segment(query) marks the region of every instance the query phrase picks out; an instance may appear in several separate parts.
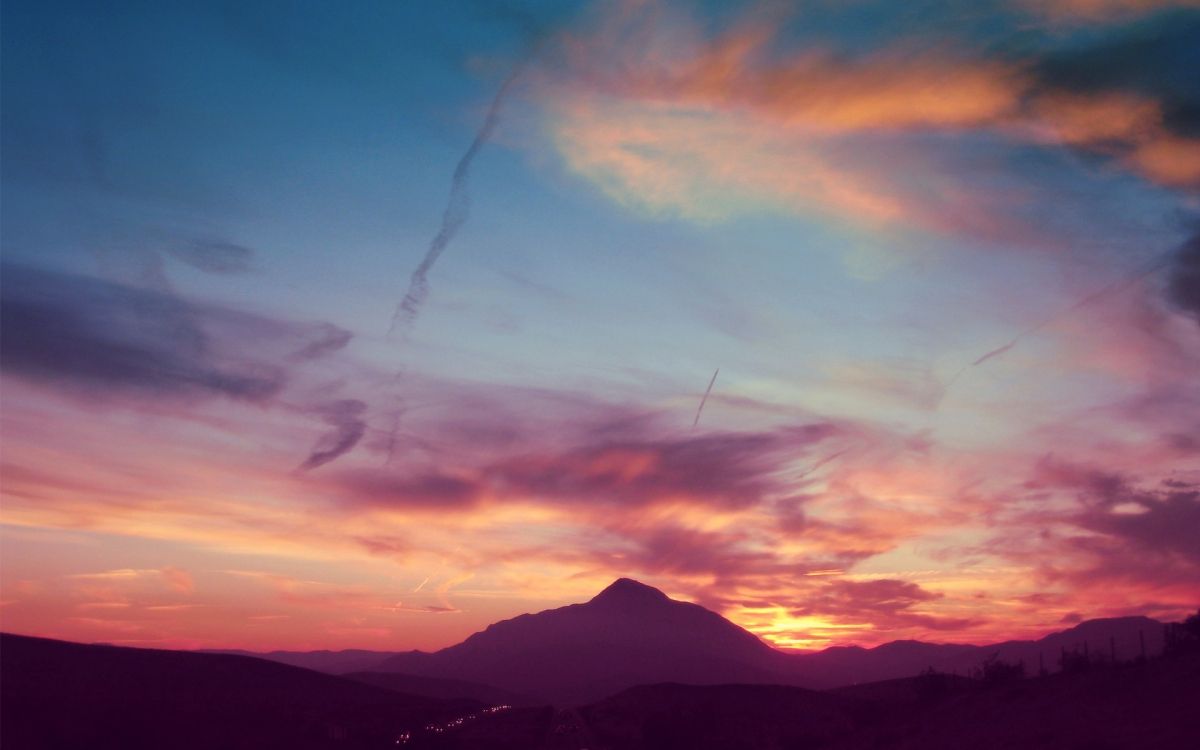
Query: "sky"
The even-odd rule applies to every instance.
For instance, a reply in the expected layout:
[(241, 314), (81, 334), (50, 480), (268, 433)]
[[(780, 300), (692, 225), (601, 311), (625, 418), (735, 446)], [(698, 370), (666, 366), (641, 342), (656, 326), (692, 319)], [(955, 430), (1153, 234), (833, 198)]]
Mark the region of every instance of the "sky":
[(1200, 3), (1129, 0), (682, 2), (673, 0), (446, 2), (12, 2), (3, 10), (0, 322), (0, 628), (68, 640), (179, 648), (431, 650), (452, 644), (498, 619), (588, 599), (617, 577), (632, 577), (713, 609), (783, 649), (900, 640), (983, 642), (1040, 635), (1089, 618), (1138, 614), (1177, 619), (1200, 605), (1200, 45)]

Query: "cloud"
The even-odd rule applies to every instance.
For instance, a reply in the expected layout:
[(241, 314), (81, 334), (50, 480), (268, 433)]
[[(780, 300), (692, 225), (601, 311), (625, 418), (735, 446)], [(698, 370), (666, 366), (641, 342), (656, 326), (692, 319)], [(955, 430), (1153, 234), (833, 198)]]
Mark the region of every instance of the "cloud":
[(838, 621), (854, 623), (869, 622), (877, 629), (894, 629), (902, 627), (918, 626), (938, 630), (961, 630), (977, 623), (970, 619), (938, 617), (918, 611), (917, 607), (942, 598), (941, 594), (931, 592), (912, 582), (892, 579), (875, 579), (866, 581), (834, 580), (822, 585), (806, 597), (803, 605), (792, 610), (791, 614), (796, 617), (819, 615)]
[[(190, 573), (186, 570), (172, 565), (159, 569), (116, 569), (92, 573), (74, 574), (68, 577), (73, 580), (125, 586), (130, 586), (157, 581), (176, 593), (191, 594), (194, 590), (194, 582)], [(123, 599), (113, 602), (89, 603), (93, 607), (127, 607), (131, 605)], [(100, 592), (113, 596), (113, 589), (91, 589), (91, 593)]]
[[(1073, 491), (1080, 507), (1068, 516), (1078, 527), (1098, 533), (1123, 547), (1124, 557), (1149, 556), (1168, 560), (1200, 570), (1200, 550), (1194, 542), (1194, 530), (1200, 522), (1200, 486), (1178, 481), (1165, 482), (1154, 488), (1143, 488), (1125, 475), (1085, 465), (1073, 464), (1047, 459), (1039, 464), (1035, 479), (1030, 482), (1031, 487), (1051, 487)], [(1115, 559), (1105, 561), (1105, 568), (1120, 569), (1121, 563)], [(1095, 539), (1082, 539), (1084, 545), (1093, 546)], [(1118, 550), (1112, 545), (1106, 545), (1112, 555)]]
[[(562, 73), (543, 75), (540, 89), (551, 136), (567, 167), (625, 206), (648, 213), (709, 223), (753, 212), (827, 213), (878, 226), (909, 225), (936, 232), (999, 239), (1029, 234), (1023, 212), (1037, 202), (1038, 182), (1028, 180), (1029, 159), (1020, 150), (1065, 148), (1112, 162), (1166, 187), (1189, 189), (1200, 186), (1200, 136), (1196, 87), (1180, 82), (1180, 71), (1195, 68), (1194, 41), (1199, 15), (1156, 17), (1138, 35), (1131, 31), (1055, 51), (1026, 55), (968, 52), (970, 41), (923, 45), (908, 39), (869, 53), (852, 53), (821, 46), (792, 49), (776, 23), (752, 20), (708, 37), (695, 21), (661, 3), (619, 5), (594, 26), (562, 39)], [(1003, 146), (1010, 150), (1006, 156), (982, 157)]]
[(676, 499), (716, 506), (741, 507), (759, 502), (775, 485), (771, 475), (782, 468), (781, 454), (786, 450), (802, 452), (836, 432), (834, 425), (812, 425), (774, 432), (718, 433), (695, 437), (665, 437), (657, 439), (604, 440), (557, 454), (520, 456), (489, 466), (484, 473), (490, 482), (516, 495), (542, 498), (561, 503), (593, 503), (635, 506)]
[(1047, 457), (1039, 461), (1024, 488), (1037, 505), (1006, 524), (990, 548), (1013, 559), (1039, 559), (1041, 575), (1050, 581), (1070, 581), (1077, 590), (1109, 587), (1119, 581), (1129, 589), (1150, 591), (1163, 598), (1199, 593), (1194, 582), (1200, 579), (1200, 551), (1195, 547), (1193, 530), (1200, 521), (1200, 485), (1176, 480), (1147, 481), (1130, 474), (1083, 463)]
[(194, 583), (191, 574), (187, 571), (173, 566), (169, 566), (164, 568), (160, 571), (168, 586), (175, 591), (183, 593), (191, 593), (194, 589)]
[[(486, 404), (471, 404), (471, 422), (461, 423), (457, 410), (446, 414), (438, 422), (421, 425), (428, 435), (446, 437), (454, 443), (439, 453), (440, 464), (437, 473), (403, 467), (340, 472), (329, 479), (328, 490), (343, 493), (343, 504), (372, 506), (465, 508), (481, 502), (519, 502), (567, 508), (639, 507), (675, 503), (703, 505), (714, 508), (742, 508), (756, 505), (774, 493), (793, 462), (804, 461), (817, 445), (854, 436), (852, 425), (819, 420), (772, 430), (683, 434), (660, 427), (658, 414), (642, 413), (642, 419), (581, 429), (579, 424), (520, 425), (509, 419), (506, 412), (490, 413)], [(475, 458), (471, 456), (481, 437), (500, 436)], [(592, 408), (602, 413), (604, 407), (596, 403)]]
[[(0, 367), (9, 376), (91, 401), (130, 408), (153, 408), (156, 403), (170, 402), (194, 415), (200, 401), (221, 398), (272, 409), (316, 415), (331, 428), (310, 451), (300, 468), (313, 469), (351, 450), (365, 434), (367, 404), (357, 399), (330, 399), (330, 387), (322, 386), (315, 396), (305, 392), (305, 368), (344, 349), (353, 337), (349, 332), (332, 324), (291, 322), (187, 300), (166, 287), (147, 289), (89, 277), (5, 264), (0, 301)], [(283, 398), (285, 389), (296, 391)]]
[(349, 586), (340, 584), (295, 577), (290, 575), (264, 571), (231, 569), (220, 571), (227, 575), (259, 583), (273, 590), (279, 601), (293, 605), (334, 611), (359, 608), (390, 608), (391, 601), (385, 593), (374, 592), (361, 585)]
[(1030, 119), (1058, 132), (1064, 143), (1120, 160), (1135, 171), (1166, 186), (1188, 189), (1200, 188), (1200, 88), (1184, 72), (1200, 63), (1194, 40), (1200, 32), (1200, 12), (1178, 10), (1100, 35), (1089, 43), (1052, 50), (1033, 62)]
[(1192, 237), (1175, 253), (1169, 274), (1167, 292), (1168, 300), (1179, 309), (1195, 318), (1200, 324), (1200, 233)]
[(302, 339), (298, 342), (301, 346), (287, 355), (288, 360), (295, 362), (301, 362), (323, 358), (344, 349), (353, 338), (353, 333), (330, 323), (318, 323), (309, 327)]
[[(472, 507), (480, 501), (484, 489), (477, 480), (467, 477), (458, 477), (443, 473), (427, 473), (414, 476), (405, 476), (394, 471), (361, 469), (340, 472), (331, 484), (331, 489), (337, 493), (337, 501), (344, 506), (406, 510), (464, 510)], [(392, 540), (366, 538), (359, 541), (374, 553), (395, 551)]]
[(1195, 543), (1194, 531), (1200, 523), (1200, 487), (1167, 491), (1128, 493), (1123, 501), (1085, 512), (1079, 519), (1081, 526), (1123, 540), (1141, 552), (1189, 561), (1195, 569), (1200, 569), (1200, 551)]
[(3, 269), (0, 327), (1, 366), (12, 375), (96, 393), (112, 392), (167, 397), (206, 395), (260, 402), (273, 398), (284, 386), (287, 373), (277, 365), (226, 352), (204, 327), (211, 310), (163, 293), (125, 286), (92, 278), (8, 265)]
[(714, 524), (702, 529), (684, 512), (674, 519), (661, 514), (652, 519), (635, 519), (597, 518), (595, 527), (571, 557), (578, 565), (638, 576), (665, 577), (678, 585), (685, 581), (709, 581), (707, 585), (689, 587), (705, 605), (719, 609), (738, 584), (795, 569), (784, 564), (776, 553), (758, 543), (754, 533)]
[(314, 469), (332, 461), (352, 450), (362, 438), (368, 428), (363, 418), (367, 408), (367, 403), (354, 399), (343, 399), (324, 404), (313, 409), (331, 429), (329, 433), (321, 437), (308, 456), (298, 468), (302, 471)]
[(232, 243), (220, 241), (194, 241), (187, 244), (170, 248), (167, 252), (174, 258), (196, 269), (210, 274), (229, 275), (247, 272), (251, 267), (250, 263), (253, 253), (249, 248)]

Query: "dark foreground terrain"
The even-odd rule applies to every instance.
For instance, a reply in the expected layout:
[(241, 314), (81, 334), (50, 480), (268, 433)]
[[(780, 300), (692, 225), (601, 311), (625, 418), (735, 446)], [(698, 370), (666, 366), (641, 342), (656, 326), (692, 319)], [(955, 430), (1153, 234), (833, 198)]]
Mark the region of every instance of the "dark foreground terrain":
[(744, 750), (962, 749), (1033, 748), (1080, 750), (1137, 750), (1141, 748), (1198, 748), (1200, 740), (1200, 653), (1180, 658), (988, 685), (963, 678), (897, 680), (836, 691), (816, 692), (787, 687), (739, 685), (725, 686), (658, 685), (632, 689), (580, 710), (599, 747), (626, 750), (669, 750), (674, 748)]
[[(952, 748), (1063, 748), (1079, 750), (1200, 748), (1200, 652), (1143, 662), (1096, 666), (1075, 673), (991, 683), (943, 674), (868, 684), (828, 691), (769, 685), (649, 685), (632, 688), (580, 708), (516, 708), (416, 695), (250, 657), (94, 646), (3, 634), (0, 639), (0, 741), (7, 750), (63, 748), (373, 748), (394, 747), (472, 750), (817, 750)], [(420, 681), (398, 680), (398, 684), (419, 688)]]
[(483, 708), (471, 701), (446, 701), (406, 694), (251, 657), (86, 645), (4, 634), (0, 638), (0, 743), (5, 748), (120, 748), (124, 750), (180, 748), (359, 748), (394, 747), (396, 739), (430, 724), (445, 724)]

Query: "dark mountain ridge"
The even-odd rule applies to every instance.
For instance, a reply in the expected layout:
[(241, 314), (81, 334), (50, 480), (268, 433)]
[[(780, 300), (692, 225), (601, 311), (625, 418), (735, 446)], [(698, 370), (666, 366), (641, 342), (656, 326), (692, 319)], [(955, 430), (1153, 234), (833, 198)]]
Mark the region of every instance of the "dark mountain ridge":
[[(716, 613), (695, 604), (673, 600), (657, 589), (623, 577), (588, 601), (496, 622), (460, 643), (435, 652), (378, 652), (362, 651), (274, 652), (255, 656), (332, 673), (356, 672), (356, 679), (378, 684), (397, 685), (433, 696), (479, 697), (506, 694), (523, 696), (522, 703), (543, 702), (572, 705), (590, 702), (634, 685), (668, 682), (703, 685), (728, 683), (777, 684), (822, 689), (909, 677), (927, 668), (963, 675), (990, 656), (1024, 664), (1028, 673), (1057, 670), (1062, 652), (1086, 648), (1095, 657), (1123, 660), (1162, 652), (1163, 624), (1146, 617), (1109, 618), (1087, 621), (1037, 640), (1018, 640), (986, 645), (928, 643), (910, 640), (895, 641), (871, 648), (835, 646), (815, 653), (781, 652)], [(398, 673), (399, 677), (379, 678), (376, 673)]]
[(928, 667), (963, 674), (993, 654), (1008, 661), (1024, 661), (1031, 674), (1042, 662), (1048, 670), (1056, 670), (1061, 650), (1087, 647), (1098, 656), (1114, 650), (1118, 659), (1129, 659), (1140, 654), (1143, 641), (1148, 656), (1162, 651), (1163, 625), (1149, 618), (1137, 617), (1088, 621), (1036, 641), (1012, 641), (988, 646), (896, 641), (872, 648), (836, 647), (813, 653), (789, 653), (777, 650), (718, 614), (695, 604), (673, 600), (657, 589), (623, 577), (589, 601), (497, 622), (454, 646), (431, 653), (415, 651), (388, 656), (374, 670), (483, 683), (550, 702), (569, 705), (592, 701), (634, 685), (667, 682), (702, 685), (738, 683), (787, 685), (818, 689), (912, 676)]
[(628, 579), (620, 579), (589, 601), (494, 623), (461, 643), (433, 653), (413, 652), (398, 654), (383, 661), (378, 670), (485, 683), (559, 704), (572, 704), (596, 699), (625, 687), (650, 682), (673, 681), (689, 683), (738, 682), (760, 683), (778, 681), (781, 654), (752, 634), (699, 605), (672, 600), (660, 591)]
[(852, 647), (834, 647), (819, 652), (791, 655), (795, 671), (810, 678), (809, 687), (830, 688), (911, 676), (926, 668), (964, 675), (991, 655), (1006, 662), (1022, 662), (1029, 673), (1035, 673), (1042, 666), (1048, 671), (1057, 671), (1062, 653), (1086, 649), (1094, 658), (1111, 660), (1114, 654), (1118, 661), (1131, 660), (1143, 654), (1150, 656), (1162, 653), (1165, 624), (1147, 617), (1133, 616), (1090, 620), (1036, 640), (1015, 640), (985, 645), (928, 643), (914, 640), (894, 641), (871, 648)]

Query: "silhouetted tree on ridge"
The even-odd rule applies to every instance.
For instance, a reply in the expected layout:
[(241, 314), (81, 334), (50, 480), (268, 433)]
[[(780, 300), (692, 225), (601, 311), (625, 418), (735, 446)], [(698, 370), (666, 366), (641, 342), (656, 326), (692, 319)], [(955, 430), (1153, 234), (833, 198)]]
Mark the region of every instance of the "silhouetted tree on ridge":
[(1164, 655), (1173, 656), (1200, 651), (1200, 609), (1195, 614), (1189, 615), (1182, 623), (1171, 623), (1166, 626), (1164, 649)]

